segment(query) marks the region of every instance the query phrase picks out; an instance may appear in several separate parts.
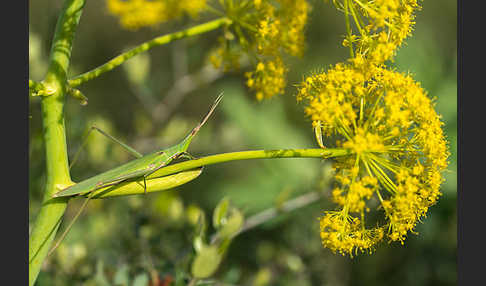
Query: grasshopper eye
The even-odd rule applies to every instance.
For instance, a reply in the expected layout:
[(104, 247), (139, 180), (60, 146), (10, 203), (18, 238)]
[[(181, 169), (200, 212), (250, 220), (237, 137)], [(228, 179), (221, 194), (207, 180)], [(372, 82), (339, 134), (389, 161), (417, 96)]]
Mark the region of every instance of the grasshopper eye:
[(164, 151), (160, 151), (156, 153), (159, 155), (162, 155), (166, 153)]

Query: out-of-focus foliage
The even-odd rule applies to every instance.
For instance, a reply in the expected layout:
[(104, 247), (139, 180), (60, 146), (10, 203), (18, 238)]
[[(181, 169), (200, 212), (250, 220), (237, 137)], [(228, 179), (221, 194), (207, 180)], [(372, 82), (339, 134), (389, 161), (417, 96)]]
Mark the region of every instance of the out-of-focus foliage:
[[(207, 64), (207, 51), (213, 49), (219, 35), (215, 32), (158, 47), (119, 68), (79, 87), (89, 99), (88, 106), (80, 106), (78, 101), (67, 98), (66, 121), (68, 149), (72, 157), (81, 143), (83, 134), (93, 123), (143, 153), (175, 143), (193, 127), (219, 92), (224, 90), (225, 96), (215, 114), (194, 140), (189, 150), (193, 156), (252, 149), (294, 148), (317, 147), (308, 119), (304, 119), (302, 107), (295, 104), (295, 84), (310, 72), (344, 60), (349, 56), (347, 48), (340, 46), (345, 29), (343, 15), (323, 1), (310, 1), (313, 7), (306, 34), (307, 48), (302, 58), (290, 58), (286, 94), (259, 103), (245, 85), (244, 68), (240, 72), (222, 75), (216, 72), (206, 81), (192, 81), (196, 86), (188, 93), (175, 87), (185, 76), (199, 73)], [(421, 2), (422, 10), (417, 12), (416, 24), (412, 35), (398, 51), (394, 64), (399, 71), (410, 71), (430, 96), (438, 99), (436, 109), (445, 123), (444, 130), (450, 143), (451, 157), (438, 204), (430, 208), (426, 218), (417, 227), (418, 235), (410, 235), (403, 246), (398, 243), (380, 244), (373, 255), (360, 255), (352, 259), (335, 254), (321, 246), (318, 217), (333, 206), (325, 199), (278, 217), (236, 236), (227, 245), (219, 240), (218, 248), (225, 247), (219, 266), (204, 285), (213, 285), (217, 281), (237, 285), (456, 285), (456, 255), (457, 128), (456, 119), (456, 1), (426, 1)], [(245, 218), (278, 204), (284, 197), (291, 198), (317, 189), (330, 196), (328, 184), (321, 185), (319, 180), (328, 165), (315, 159), (276, 159), (233, 162), (206, 167), (199, 178), (174, 190), (148, 195), (92, 201), (59, 248), (46, 262), (36, 285), (148, 285), (147, 281), (159, 281), (160, 285), (183, 285), (187, 283), (198, 247), (211, 245), (212, 236), (226, 227), (214, 222), (213, 210), (226, 197)], [(157, 36), (195, 23), (190, 17), (163, 24), (157, 29), (146, 28), (133, 32), (121, 29), (116, 18), (109, 16), (102, 1), (87, 1), (74, 43), (71, 76), (92, 69), (132, 46)], [(30, 79), (39, 80), (45, 72), (48, 51), (62, 1), (30, 1)], [(94, 133), (72, 172), (73, 180), (78, 181), (132, 159), (123, 149)], [(45, 163), (39, 100), (33, 97), (30, 103), (30, 194), (29, 209), (32, 220), (39, 209), (43, 191)], [(64, 220), (71, 220), (82, 202), (76, 199), (69, 204)], [(153, 115), (167, 114), (165, 120)]]

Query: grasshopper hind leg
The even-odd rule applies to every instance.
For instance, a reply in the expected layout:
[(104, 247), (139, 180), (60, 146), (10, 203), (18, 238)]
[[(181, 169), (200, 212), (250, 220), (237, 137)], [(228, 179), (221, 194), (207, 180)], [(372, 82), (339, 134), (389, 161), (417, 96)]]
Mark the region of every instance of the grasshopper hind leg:
[(146, 179), (155, 172), (164, 167), (170, 162), (175, 159), (176, 159), (182, 155), (183, 153), (187, 153), (185, 152), (180, 152), (182, 153), (177, 153), (171, 156), (169, 160), (165, 162), (162, 163), (156, 167), (154, 169), (143, 175), (144, 183), (144, 194), (147, 194)]
[(144, 195), (147, 195), (147, 189), (146, 180), (146, 176), (143, 176), (144, 188)]

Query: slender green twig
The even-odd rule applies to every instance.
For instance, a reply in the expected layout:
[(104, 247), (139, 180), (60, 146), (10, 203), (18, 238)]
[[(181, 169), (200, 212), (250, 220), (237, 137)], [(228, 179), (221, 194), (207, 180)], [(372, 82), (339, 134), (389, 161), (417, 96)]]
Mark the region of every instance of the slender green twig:
[(67, 88), (66, 83), (66, 77), (69, 66), (73, 39), (85, 2), (84, 0), (65, 0), (56, 25), (55, 33), (51, 50), (48, 70), (45, 78), (42, 82), (45, 88), (52, 92), (49, 96), (41, 97), (42, 117), (46, 159), (46, 182), (43, 203), (35, 221), (29, 240), (29, 286), (34, 284), (46, 255), (55, 236), (68, 202), (68, 198), (60, 198), (52, 199), (52, 195), (58, 191), (58, 186), (72, 184), (69, 171), (65, 131), (64, 120), (64, 99)]
[(244, 151), (218, 154), (216, 155), (212, 155), (178, 163), (162, 168), (150, 176), (153, 177), (157, 177), (169, 175), (203, 166), (226, 162), (239, 160), (258, 159), (285, 158), (321, 158), (323, 159), (351, 155), (352, 151), (348, 149), (336, 148), (325, 148), (327, 149), (318, 148), (314, 149), (289, 149), (267, 150), (262, 150)]
[(346, 29), (348, 36), (349, 43), (350, 53), (351, 58), (354, 57), (353, 45), (352, 40), (352, 32), (350, 24), (349, 15), (349, 6), (348, 8), (349, 3), (348, 0), (346, 0), (345, 3), (345, 19)]
[(123, 53), (104, 64), (92, 70), (77, 76), (69, 80), (68, 82), (71, 87), (75, 87), (100, 75), (115, 68), (131, 58), (156, 46), (164, 45), (176, 40), (205, 33), (219, 28), (225, 25), (229, 25), (232, 21), (226, 17), (222, 17), (212, 21), (205, 23), (180, 31), (158, 37), (146, 42), (128, 51)]
[(243, 227), (234, 235), (237, 235), (251, 229), (268, 221), (276, 217), (280, 213), (285, 213), (290, 212), (294, 210), (308, 205), (319, 200), (322, 196), (317, 192), (310, 192), (305, 194), (289, 200), (282, 204), (280, 208), (274, 207), (267, 209), (252, 216), (245, 220)]

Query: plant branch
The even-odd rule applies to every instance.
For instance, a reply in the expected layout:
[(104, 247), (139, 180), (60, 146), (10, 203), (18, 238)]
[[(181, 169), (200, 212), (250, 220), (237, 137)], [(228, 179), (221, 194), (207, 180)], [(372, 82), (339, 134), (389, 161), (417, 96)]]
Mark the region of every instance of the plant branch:
[(266, 150), (243, 151), (217, 154), (186, 161), (178, 163), (162, 168), (153, 174), (151, 177), (157, 177), (170, 175), (176, 173), (193, 169), (198, 167), (227, 162), (231, 161), (255, 159), (291, 158), (319, 158), (323, 159), (344, 156), (351, 155), (352, 151), (348, 149), (336, 148), (328, 148), (324, 149), (320, 148), (315, 148), (313, 149), (288, 149)]
[[(253, 215), (246, 219), (243, 225), (240, 230), (232, 235), (233, 238), (240, 234), (258, 226), (274, 218), (278, 215), (282, 213), (287, 213), (297, 209), (308, 205), (319, 200), (322, 196), (320, 193), (313, 191), (294, 198), (283, 203), (280, 207), (272, 207)], [(216, 232), (211, 238), (211, 243), (213, 243), (219, 238)]]
[(235, 234), (235, 236), (239, 234), (262, 224), (274, 218), (281, 213), (286, 213), (294, 210), (308, 205), (320, 199), (321, 195), (317, 192), (310, 192), (303, 195), (297, 197), (293, 199), (287, 201), (283, 203), (281, 207), (273, 207), (260, 212), (246, 219), (244, 224), (242, 228)]
[(104, 64), (92, 70), (77, 76), (70, 80), (68, 82), (71, 87), (75, 87), (98, 76), (115, 68), (131, 58), (156, 46), (164, 45), (176, 40), (205, 33), (214, 30), (231, 23), (231, 20), (225, 17), (208, 22), (180, 31), (161, 36), (146, 42), (116, 57)]

